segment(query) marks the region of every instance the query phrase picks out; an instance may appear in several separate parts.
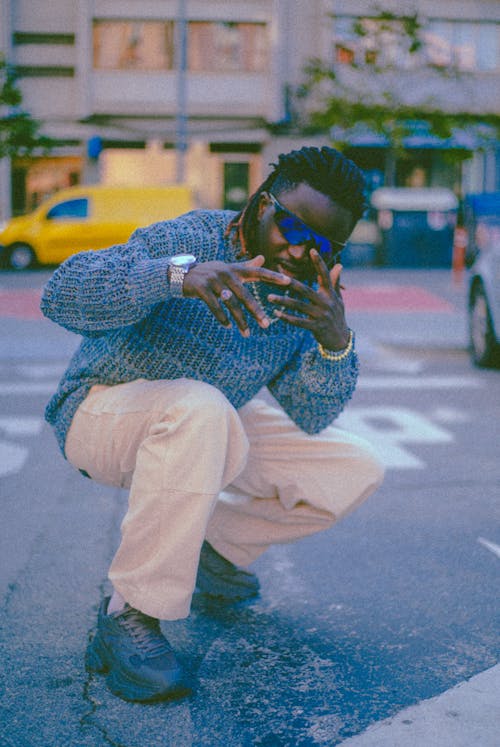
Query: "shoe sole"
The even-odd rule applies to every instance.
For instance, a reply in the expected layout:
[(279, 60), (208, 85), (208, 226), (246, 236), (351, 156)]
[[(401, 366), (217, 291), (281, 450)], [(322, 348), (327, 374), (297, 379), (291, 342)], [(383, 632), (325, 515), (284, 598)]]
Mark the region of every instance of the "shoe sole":
[(106, 683), (110, 691), (115, 695), (126, 701), (148, 703), (169, 699), (180, 698), (190, 694), (191, 690), (182, 680), (182, 670), (178, 670), (179, 681), (174, 683), (166, 689), (146, 685), (128, 676), (124, 673), (112, 668), (106, 649), (98, 635), (96, 635), (87, 647), (85, 658), (85, 669), (92, 674), (106, 675)]

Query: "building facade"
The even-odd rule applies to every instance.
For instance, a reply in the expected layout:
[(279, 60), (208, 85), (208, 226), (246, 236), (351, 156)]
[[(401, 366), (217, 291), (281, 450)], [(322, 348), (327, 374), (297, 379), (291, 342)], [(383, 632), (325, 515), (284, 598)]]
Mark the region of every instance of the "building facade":
[[(238, 208), (259, 184), (278, 153), (306, 143), (321, 144), (332, 142), (332, 131), (305, 137), (294, 126), (294, 108), (299, 105), (292, 94), (302, 82), (304, 66), (313, 55), (341, 67), (351, 54), (366, 54), (366, 49), (352, 49), (351, 28), (355, 19), (378, 12), (370, 2), (351, 0), (77, 0), (55, 0), (43, 4), (33, 0), (0, 0), (0, 54), (17, 67), (24, 108), (43, 123), (43, 131), (59, 143), (48, 156), (35, 153), (33, 158), (0, 164), (0, 218), (30, 210), (59, 188), (81, 182), (126, 183), (137, 184), (185, 181), (193, 187), (202, 206)], [(499, 99), (500, 59), (500, 2), (496, 0), (444, 0), (439, 5), (426, 0), (413, 3), (388, 1), (378, 4), (400, 13), (407, 7), (424, 14), (434, 48), (435, 61), (459, 54), (468, 86), (463, 87), (450, 80), (438, 94), (474, 111), (491, 110), (493, 98)], [(413, 150), (411, 164), (388, 175), (383, 144), (353, 134), (349, 152), (377, 182), (408, 183), (420, 179), (427, 184), (445, 184), (460, 192), (498, 189), (498, 150), (496, 142), (487, 151), (479, 150), (451, 174), (441, 149), (421, 140)]]

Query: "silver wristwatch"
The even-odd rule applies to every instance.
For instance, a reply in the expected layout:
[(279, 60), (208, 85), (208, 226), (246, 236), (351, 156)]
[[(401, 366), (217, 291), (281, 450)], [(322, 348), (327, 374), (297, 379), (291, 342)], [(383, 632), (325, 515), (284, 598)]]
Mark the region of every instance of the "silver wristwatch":
[(184, 278), (187, 273), (196, 263), (196, 256), (189, 254), (181, 254), (169, 258), (168, 277), (170, 295), (176, 297), (183, 297), (183, 286)]

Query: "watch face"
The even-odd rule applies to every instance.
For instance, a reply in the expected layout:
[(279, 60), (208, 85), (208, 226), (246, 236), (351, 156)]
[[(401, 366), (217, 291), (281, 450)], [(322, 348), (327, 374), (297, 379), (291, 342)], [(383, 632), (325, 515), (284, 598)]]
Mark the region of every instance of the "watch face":
[(180, 255), (174, 256), (170, 258), (170, 264), (177, 266), (182, 266), (180, 267), (189, 266), (196, 262), (196, 258), (190, 254)]

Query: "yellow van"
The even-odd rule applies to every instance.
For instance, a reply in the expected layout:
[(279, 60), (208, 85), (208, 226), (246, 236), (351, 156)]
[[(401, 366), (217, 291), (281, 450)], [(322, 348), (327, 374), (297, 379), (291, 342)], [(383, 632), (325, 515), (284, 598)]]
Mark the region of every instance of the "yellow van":
[(0, 265), (5, 268), (20, 270), (37, 265), (58, 264), (71, 255), (83, 250), (100, 249), (125, 242), (136, 228), (161, 220), (174, 218), (194, 208), (193, 194), (189, 188), (181, 185), (132, 187), (126, 186), (87, 185), (72, 187), (59, 191), (31, 214), (11, 219), (0, 232)]

